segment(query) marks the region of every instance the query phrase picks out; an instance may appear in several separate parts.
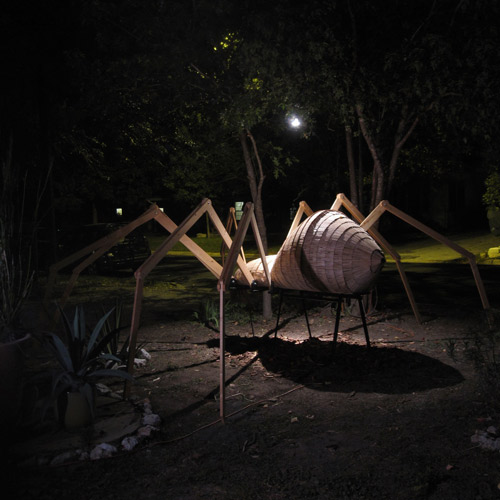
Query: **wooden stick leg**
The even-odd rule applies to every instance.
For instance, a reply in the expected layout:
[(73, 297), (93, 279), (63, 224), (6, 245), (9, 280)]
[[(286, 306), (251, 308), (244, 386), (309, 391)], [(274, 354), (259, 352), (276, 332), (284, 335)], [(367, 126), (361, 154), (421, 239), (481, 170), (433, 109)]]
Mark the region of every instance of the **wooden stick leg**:
[(224, 423), (225, 415), (225, 333), (224, 310), (224, 288), (221, 282), (219, 289), (219, 323), (220, 345), (220, 400), (219, 402), (220, 406), (220, 418), (223, 424)]
[(282, 303), (283, 299), (283, 290), (280, 289), (279, 294), (279, 303), (278, 307), (277, 318), (274, 335), (276, 339), (278, 329), (281, 312)]
[(371, 348), (370, 342), (366, 319), (364, 308), (362, 300), (362, 297), (358, 297), (358, 301), (361, 318), (362, 320), (365, 337), (367, 348)]
[(312, 337), (308, 315), (306, 303), (302, 293), (301, 292), (302, 307), (303, 305), (304, 315), (306, 320), (307, 330), (308, 328), (309, 339), (313, 338)]
[(333, 340), (333, 351), (334, 349), (335, 351), (337, 342), (339, 326), (341, 311), (341, 304), (342, 306), (343, 297), (339, 295), (336, 310), (336, 316), (334, 333)]

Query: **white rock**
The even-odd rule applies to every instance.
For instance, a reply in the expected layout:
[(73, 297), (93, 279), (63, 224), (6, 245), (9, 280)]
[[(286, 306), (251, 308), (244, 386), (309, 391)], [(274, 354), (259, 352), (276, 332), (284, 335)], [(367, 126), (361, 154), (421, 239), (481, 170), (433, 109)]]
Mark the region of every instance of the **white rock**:
[(137, 367), (141, 367), (146, 365), (147, 360), (145, 359), (139, 358), (135, 358), (134, 361), (134, 365)]
[(152, 426), (152, 427), (157, 429), (159, 428), (161, 423), (161, 419), (159, 415), (152, 413), (148, 414), (145, 414), (142, 419), (142, 424), (146, 426)]
[(485, 431), (476, 431), (474, 435), (471, 438), (471, 442), (478, 444), (481, 448), (485, 449), (494, 450), (500, 450), (500, 438), (496, 438), (492, 437), (492, 435)]
[(129, 437), (125, 437), (121, 442), (122, 447), (127, 451), (130, 451), (136, 447), (139, 443), (138, 437), (130, 436)]
[(487, 433), (484, 431), (476, 430), (474, 435), (471, 436), (471, 441), (472, 443), (476, 443), (480, 442), (482, 438), (487, 437)]
[(143, 405), (143, 410), (144, 414), (148, 415), (153, 413), (152, 408), (152, 406), (150, 402), (149, 401), (145, 401)]
[(480, 444), (489, 440), (487, 433), (484, 431), (480, 431), (476, 430), (475, 434), (472, 436), (471, 437), (471, 442)]
[(151, 354), (144, 349), (142, 347), (139, 352), (140, 352), (140, 357), (146, 360), (150, 360), (151, 358)]
[(111, 456), (118, 451), (116, 447), (106, 443), (101, 443), (92, 449), (90, 453), (90, 460), (97, 460), (103, 458), (107, 458)]
[(96, 383), (96, 389), (102, 394), (107, 394), (111, 392), (111, 389), (107, 386), (101, 383)]
[(150, 437), (151, 435), (156, 429), (148, 425), (138, 429), (137, 434), (136, 434), (138, 438), (142, 439)]

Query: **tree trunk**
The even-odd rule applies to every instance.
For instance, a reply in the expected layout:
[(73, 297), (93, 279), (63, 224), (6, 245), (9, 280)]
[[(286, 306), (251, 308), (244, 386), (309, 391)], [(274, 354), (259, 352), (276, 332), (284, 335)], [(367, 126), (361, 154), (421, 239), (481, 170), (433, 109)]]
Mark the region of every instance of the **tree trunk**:
[(374, 171), (374, 177), (372, 197), (372, 202), (370, 207), (370, 211), (383, 200), (385, 192), (384, 179), (384, 173), (382, 163), (375, 144), (373, 137), (368, 129), (362, 106), (357, 103), (356, 110), (361, 131), (366, 142), (374, 163), (373, 167)]
[[(262, 190), (265, 177), (262, 164), (255, 139), (248, 128), (240, 131), (239, 136), (246, 168), (253, 204), (254, 202), (254, 211), (265, 254), (267, 255), (268, 249), (267, 231), (264, 218), (262, 199)], [(272, 312), (271, 295), (267, 292), (263, 292), (263, 317), (267, 320), (272, 318)], [(248, 140), (250, 140), (255, 161), (254, 161), (249, 147)]]
[(372, 187), (372, 202), (370, 208), (372, 210), (387, 196), (389, 195), (393, 187), (398, 162), (401, 151), (404, 145), (415, 129), (419, 121), (419, 116), (411, 117), (408, 112), (408, 107), (404, 106), (402, 110), (401, 116), (394, 139), (394, 143), (390, 160), (388, 167), (388, 178), (386, 183), (383, 166), (373, 136), (368, 128), (361, 103), (355, 106), (361, 131), (374, 162), (374, 171)]
[(374, 166), (372, 169), (372, 179), (371, 192), (369, 206), (369, 210), (371, 211), (376, 204), (376, 202), (375, 195), (377, 191), (378, 177), (377, 171)]
[(400, 153), (405, 143), (413, 132), (419, 121), (419, 117), (414, 118), (405, 134), (405, 130), (409, 122), (406, 116), (407, 113), (406, 106), (403, 110), (403, 115), (399, 123), (394, 142), (394, 146), (389, 166), (389, 176), (387, 188), (387, 196), (391, 193), (393, 186), (398, 161)]
[(349, 173), (350, 193), (350, 200), (355, 206), (359, 208), (358, 189), (357, 183), (356, 168), (354, 157), (354, 150), (352, 136), (352, 129), (348, 124), (345, 128), (347, 157)]
[(359, 204), (358, 208), (362, 213), (364, 210), (364, 174), (363, 161), (362, 140), (361, 133), (358, 137), (358, 177), (357, 181), (358, 189), (358, 198)]

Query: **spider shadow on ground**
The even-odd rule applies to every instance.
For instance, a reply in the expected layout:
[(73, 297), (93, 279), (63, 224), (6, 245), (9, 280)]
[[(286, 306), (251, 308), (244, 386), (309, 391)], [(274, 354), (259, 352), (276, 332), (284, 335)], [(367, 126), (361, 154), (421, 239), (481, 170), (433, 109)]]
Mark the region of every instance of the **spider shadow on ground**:
[[(413, 351), (407, 351), (394, 347), (374, 347), (338, 342), (334, 349), (333, 341), (324, 341), (313, 338), (299, 343), (270, 337), (251, 337), (227, 336), (225, 343), (226, 354), (237, 355), (247, 352), (255, 352), (267, 372), (276, 373), (294, 382), (308, 385), (317, 390), (340, 392), (373, 392), (389, 394), (402, 394), (452, 386), (460, 383), (465, 380), (459, 370), (436, 359)], [(206, 343), (210, 347), (215, 347), (218, 341), (212, 340)]]

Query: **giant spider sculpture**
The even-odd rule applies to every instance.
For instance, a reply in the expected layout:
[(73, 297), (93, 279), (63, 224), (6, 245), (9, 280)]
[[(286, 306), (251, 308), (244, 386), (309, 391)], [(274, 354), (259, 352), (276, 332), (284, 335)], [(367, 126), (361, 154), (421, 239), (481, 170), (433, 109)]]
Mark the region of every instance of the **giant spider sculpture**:
[[(365, 218), (344, 194), (338, 194), (331, 208), (314, 213), (306, 202), (301, 202), (286, 239), (277, 255), (265, 256), (252, 202), (245, 205), (241, 220), (232, 239), (208, 199), (204, 199), (186, 219), (178, 226), (154, 204), (144, 214), (125, 226), (51, 266), (45, 300), (47, 307), (58, 271), (87, 256), (82, 262), (75, 267), (59, 304), (60, 308), (64, 306), (81, 272), (110, 248), (121, 238), (139, 226), (153, 219), (165, 228), (170, 234), (159, 247), (135, 272), (136, 284), (129, 337), (129, 354), (128, 371), (132, 372), (141, 313), (144, 282), (148, 275), (179, 240), (215, 276), (219, 293), (220, 363), (220, 418), (224, 420), (225, 382), (225, 352), (224, 293), (235, 284), (252, 289), (270, 290), (274, 288), (312, 292), (326, 292), (341, 296), (359, 296), (368, 293), (375, 284), (385, 260), (382, 248), (391, 255), (396, 264), (417, 321), (422, 322), (420, 314), (398, 254), (373, 226), (383, 213), (389, 212), (464, 256), (469, 262), (484, 309), (489, 310), (489, 304), (474, 255), (422, 223), (394, 207), (387, 201), (383, 201)], [(204, 214), (208, 215), (229, 251), (220, 264), (187, 236), (187, 232)], [(250, 226), (253, 230), (260, 258), (247, 263), (241, 247)], [(127, 383), (123, 394), (129, 395), (131, 385)], [(354, 220), (339, 211), (346, 208)]]

